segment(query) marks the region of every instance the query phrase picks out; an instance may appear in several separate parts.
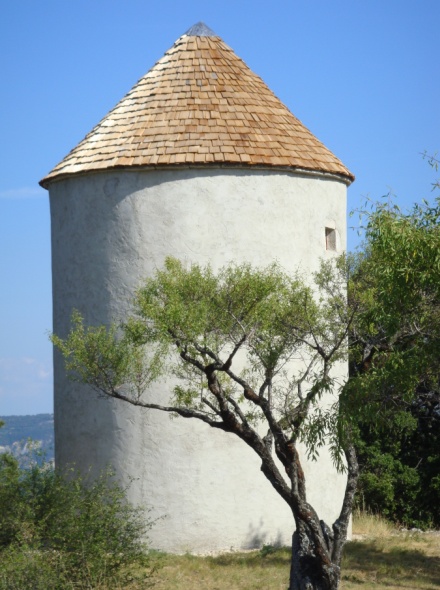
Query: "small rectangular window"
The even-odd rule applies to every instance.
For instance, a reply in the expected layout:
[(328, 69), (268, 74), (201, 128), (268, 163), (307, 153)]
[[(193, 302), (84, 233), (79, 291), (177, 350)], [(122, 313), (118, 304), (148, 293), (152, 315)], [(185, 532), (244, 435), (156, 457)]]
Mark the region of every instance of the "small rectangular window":
[(326, 227), (325, 230), (326, 250), (335, 251), (336, 251), (336, 231), (334, 228), (330, 228)]

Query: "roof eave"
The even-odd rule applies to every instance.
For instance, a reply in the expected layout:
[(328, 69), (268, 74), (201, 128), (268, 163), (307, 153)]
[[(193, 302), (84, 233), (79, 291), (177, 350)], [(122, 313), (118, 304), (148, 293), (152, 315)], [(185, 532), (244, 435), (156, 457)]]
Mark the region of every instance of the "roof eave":
[(131, 166), (116, 165), (111, 167), (90, 169), (72, 173), (60, 173), (44, 177), (38, 184), (48, 191), (51, 184), (57, 182), (70, 178), (75, 178), (81, 176), (86, 176), (93, 174), (105, 173), (111, 171), (130, 171), (135, 172), (143, 170), (149, 171), (160, 170), (199, 169), (230, 169), (253, 170), (263, 170), (277, 172), (288, 172), (298, 175), (303, 175), (311, 177), (319, 177), (341, 181), (347, 186), (351, 185), (356, 178), (351, 172), (343, 173), (293, 166), (280, 166), (264, 164), (226, 163), (219, 163), (193, 164), (189, 163), (161, 165), (147, 165)]

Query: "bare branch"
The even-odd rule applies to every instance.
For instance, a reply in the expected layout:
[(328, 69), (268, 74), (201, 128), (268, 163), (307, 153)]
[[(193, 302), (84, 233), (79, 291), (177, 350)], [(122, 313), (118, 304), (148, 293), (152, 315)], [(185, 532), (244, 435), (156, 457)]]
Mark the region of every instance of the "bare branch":
[(201, 401), (206, 405), (217, 415), (219, 416), (221, 415), (219, 409), (206, 398), (207, 397), (202, 396)]
[(209, 356), (212, 360), (218, 363), (222, 363), (221, 362), (218, 356), (210, 349), (209, 348), (200, 346), (197, 342), (193, 342), (192, 344), (193, 344), (197, 351), (201, 353), (203, 355)]
[(180, 347), (180, 343), (176, 343), (176, 346), (179, 350), (179, 354), (182, 359), (187, 362), (191, 365), (197, 368), (200, 372), (205, 373), (205, 366), (196, 359), (195, 359), (188, 354), (187, 350)]
[(231, 367), (233, 359), (238, 351), (247, 339), (247, 335), (243, 334), (242, 338), (239, 341), (234, 347), (234, 348), (226, 361), (221, 369), (221, 370), (226, 371)]
[(229, 403), (233, 406), (235, 411), (240, 418), (242, 422), (245, 426), (249, 427), (249, 424), (239, 405), (236, 401), (232, 396), (228, 396), (227, 399)]
[(177, 406), (163, 406), (163, 405), (146, 402), (139, 399), (134, 399), (115, 389), (108, 391), (100, 388), (100, 392), (106, 396), (121, 400), (135, 406), (148, 409), (153, 409), (171, 413), (175, 413), (185, 418), (196, 418), (206, 423), (215, 428), (224, 429), (224, 423), (215, 421), (206, 414), (197, 410), (188, 408), (184, 408)]

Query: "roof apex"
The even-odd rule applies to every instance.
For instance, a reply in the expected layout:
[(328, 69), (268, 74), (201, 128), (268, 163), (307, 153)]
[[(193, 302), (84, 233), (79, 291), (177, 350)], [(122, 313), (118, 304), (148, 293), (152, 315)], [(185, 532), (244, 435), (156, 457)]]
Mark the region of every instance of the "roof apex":
[(217, 36), (215, 32), (211, 29), (204, 23), (200, 21), (199, 22), (195, 24), (191, 27), (185, 32), (185, 35), (190, 36), (210, 36), (214, 37)]

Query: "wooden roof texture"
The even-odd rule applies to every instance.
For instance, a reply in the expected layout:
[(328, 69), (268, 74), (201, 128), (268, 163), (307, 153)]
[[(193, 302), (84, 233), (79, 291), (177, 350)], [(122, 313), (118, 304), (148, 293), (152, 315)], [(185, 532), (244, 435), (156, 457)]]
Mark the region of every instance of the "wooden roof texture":
[(272, 92), (222, 40), (208, 29), (197, 25), (181, 36), (157, 63), (101, 121), (39, 184), (47, 188), (51, 181), (66, 176), (107, 169), (132, 167), (195, 166), (225, 166), (285, 168), (336, 174), (348, 183), (355, 179), (352, 174), (287, 108)]

